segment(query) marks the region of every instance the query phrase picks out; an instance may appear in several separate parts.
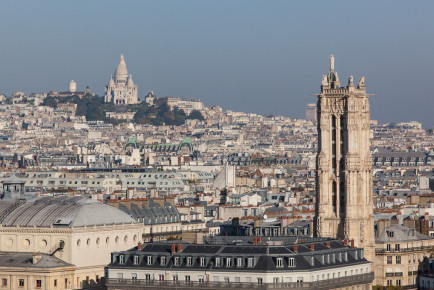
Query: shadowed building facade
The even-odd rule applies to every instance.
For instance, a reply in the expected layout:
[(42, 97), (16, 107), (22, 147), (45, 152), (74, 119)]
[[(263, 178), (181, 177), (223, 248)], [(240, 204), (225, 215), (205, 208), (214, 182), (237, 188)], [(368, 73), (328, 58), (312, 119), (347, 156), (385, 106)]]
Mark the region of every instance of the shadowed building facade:
[(321, 92), (318, 96), (317, 110), (318, 114), (318, 130), (319, 142), (317, 159), (316, 202), (316, 210), (315, 227), (317, 236), (350, 240), (354, 240), (356, 246), (365, 249), (365, 256), (368, 260), (373, 261), (374, 255), (374, 226), (372, 184), (372, 161), (370, 153), (370, 123), (369, 96), (366, 92), (364, 77), (359, 80), (357, 87), (353, 84), (353, 76), (349, 78), (347, 87), (341, 87), (338, 75), (334, 70), (334, 57), (330, 55), (330, 72), (322, 77)]

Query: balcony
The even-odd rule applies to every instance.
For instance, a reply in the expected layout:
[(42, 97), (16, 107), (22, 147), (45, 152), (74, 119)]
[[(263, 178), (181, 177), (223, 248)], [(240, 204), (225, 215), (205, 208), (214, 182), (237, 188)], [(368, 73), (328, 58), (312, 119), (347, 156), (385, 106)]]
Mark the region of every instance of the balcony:
[(115, 289), (177, 289), (181, 290), (196, 289), (256, 289), (294, 289), (313, 290), (332, 289), (372, 283), (375, 274), (372, 271), (371, 273), (325, 280), (310, 282), (297, 282), (260, 284), (256, 283), (223, 282), (204, 282), (170, 281), (128, 279), (122, 279), (110, 278), (106, 280), (106, 285), (108, 290)]
[(429, 246), (423, 246), (425, 247), (420, 247), (404, 248), (399, 249), (401, 250), (390, 249), (392, 250), (382, 249), (383, 248), (379, 249), (380, 248), (375, 249), (375, 253), (378, 254), (395, 254), (402, 253), (415, 252), (424, 251), (428, 251), (432, 249), (433, 248)]

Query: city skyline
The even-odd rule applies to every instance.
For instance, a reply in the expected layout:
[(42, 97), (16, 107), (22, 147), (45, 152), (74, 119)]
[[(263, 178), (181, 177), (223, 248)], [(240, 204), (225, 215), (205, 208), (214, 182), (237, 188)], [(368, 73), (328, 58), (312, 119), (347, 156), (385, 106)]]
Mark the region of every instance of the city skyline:
[[(431, 128), (434, 122), (429, 110), (430, 96), (430, 84), (434, 75), (434, 58), (430, 52), (434, 46), (434, 41), (427, 36), (433, 33), (434, 21), (429, 14), (434, 3), (426, 1), (414, 6), (407, 2), (368, 3), (363, 5), (338, 1), (332, 3), (296, 3), (278, 2), (273, 5), (263, 2), (214, 2), (141, 2), (124, 5), (121, 15), (115, 2), (69, 3), (61, 4), (50, 1), (36, 4), (29, 2), (2, 2), (0, 6), (6, 15), (0, 21), (5, 29), (0, 32), (3, 43), (2, 54), (8, 56), (0, 59), (0, 92), (9, 96), (16, 91), (37, 92), (52, 90), (66, 90), (71, 79), (77, 82), (78, 89), (82, 90), (88, 85), (94, 93), (103, 96), (108, 74), (112, 73), (120, 54), (124, 54), (139, 90), (140, 99), (151, 89), (160, 97), (169, 96), (200, 98), (207, 105), (218, 105), (231, 110), (303, 118), (305, 104), (314, 102), (319, 78), (330, 54), (334, 54), (340, 64), (336, 69), (345, 77), (352, 71), (356, 80), (364, 74), (372, 96), (372, 118), (382, 122), (421, 121), (425, 128)], [(265, 98), (268, 106), (262, 106)]]

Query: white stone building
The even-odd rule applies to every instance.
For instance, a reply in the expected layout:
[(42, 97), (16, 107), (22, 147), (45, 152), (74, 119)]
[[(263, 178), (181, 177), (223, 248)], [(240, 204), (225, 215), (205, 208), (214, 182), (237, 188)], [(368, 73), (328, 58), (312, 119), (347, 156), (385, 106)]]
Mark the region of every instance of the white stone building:
[(138, 96), (138, 87), (133, 82), (131, 74), (129, 76), (123, 54), (121, 55), (120, 62), (117, 67), (115, 71), (115, 77), (111, 76), (109, 83), (105, 89), (105, 94), (104, 101), (107, 103), (112, 103), (116, 105), (122, 105), (135, 104), (139, 103)]

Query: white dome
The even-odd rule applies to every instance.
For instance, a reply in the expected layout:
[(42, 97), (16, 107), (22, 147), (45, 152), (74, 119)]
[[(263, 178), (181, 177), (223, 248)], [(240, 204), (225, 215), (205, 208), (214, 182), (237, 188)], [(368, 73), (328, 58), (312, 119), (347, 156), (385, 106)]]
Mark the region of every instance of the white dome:
[(128, 77), (128, 73), (126, 65), (124, 58), (124, 57), (121, 53), (120, 62), (117, 67), (115, 71), (115, 78), (117, 81), (120, 80), (124, 80), (126, 81)]

